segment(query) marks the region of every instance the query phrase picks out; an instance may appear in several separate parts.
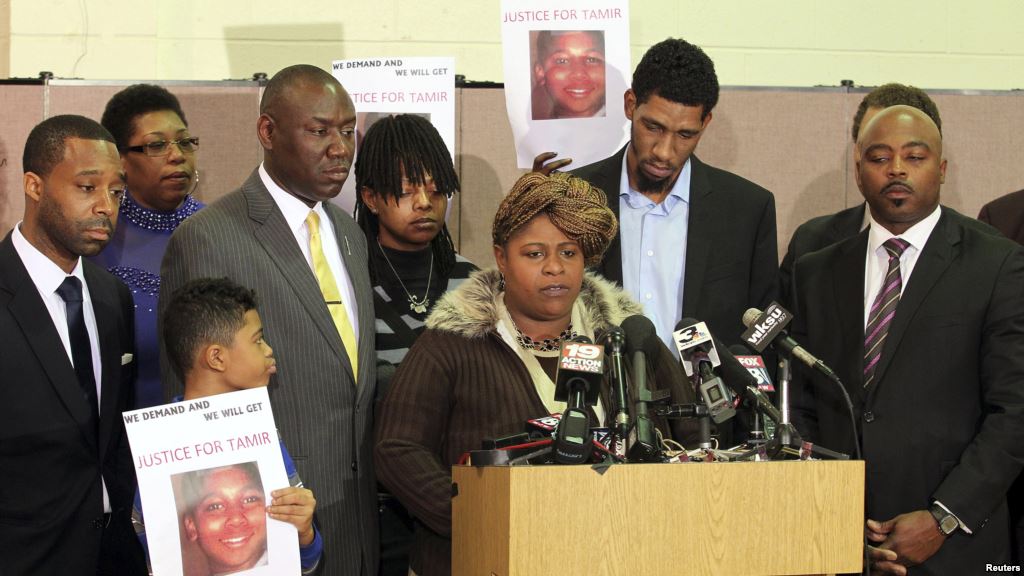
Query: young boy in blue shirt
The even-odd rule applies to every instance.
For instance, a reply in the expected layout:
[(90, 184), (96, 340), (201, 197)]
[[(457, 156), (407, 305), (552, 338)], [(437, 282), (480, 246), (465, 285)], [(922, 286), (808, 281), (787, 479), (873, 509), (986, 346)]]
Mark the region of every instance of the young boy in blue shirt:
[[(184, 396), (174, 400), (188, 400), (240, 390), (267, 386), (276, 366), (272, 350), (265, 340), (254, 291), (238, 285), (226, 278), (216, 279), (197, 279), (186, 284), (173, 294), (162, 319), (162, 334), (171, 366), (184, 383)], [(299, 539), (302, 574), (311, 574), (318, 568), (323, 551), (322, 539), (313, 519), (316, 502), (312, 492), (304, 487), (282, 439), (280, 445), (290, 487), (271, 491), (271, 504), (265, 508), (270, 518), (290, 523), (296, 527)], [(136, 505), (133, 517), (139, 537), (145, 548), (146, 542), (140, 499), (136, 494)], [(193, 523), (193, 529), (187, 531), (189, 538), (204, 546), (201, 524)], [(216, 551), (204, 550), (208, 557), (215, 557)]]

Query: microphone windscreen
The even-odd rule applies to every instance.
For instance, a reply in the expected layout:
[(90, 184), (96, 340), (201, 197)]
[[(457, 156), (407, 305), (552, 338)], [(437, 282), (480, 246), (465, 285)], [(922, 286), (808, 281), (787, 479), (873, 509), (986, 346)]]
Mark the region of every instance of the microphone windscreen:
[(743, 315), (742, 322), (745, 327), (750, 328), (763, 313), (756, 308), (749, 308)]
[(622, 330), (624, 331), (626, 339), (625, 345), (628, 353), (632, 354), (638, 351), (643, 351), (650, 355), (652, 351), (656, 353), (657, 349), (657, 338), (655, 328), (652, 322), (646, 317), (640, 314), (627, 317), (621, 324)]
[(696, 324), (700, 321), (692, 318), (682, 318), (675, 326), (674, 331), (678, 331)]

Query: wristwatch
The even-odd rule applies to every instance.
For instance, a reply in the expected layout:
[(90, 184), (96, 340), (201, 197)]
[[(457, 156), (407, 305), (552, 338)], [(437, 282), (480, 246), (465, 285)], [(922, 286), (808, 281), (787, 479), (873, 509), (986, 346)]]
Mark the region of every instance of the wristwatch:
[(939, 530), (946, 536), (951, 535), (959, 526), (959, 522), (956, 517), (941, 506), (934, 502), (929, 508), (929, 511), (938, 523)]

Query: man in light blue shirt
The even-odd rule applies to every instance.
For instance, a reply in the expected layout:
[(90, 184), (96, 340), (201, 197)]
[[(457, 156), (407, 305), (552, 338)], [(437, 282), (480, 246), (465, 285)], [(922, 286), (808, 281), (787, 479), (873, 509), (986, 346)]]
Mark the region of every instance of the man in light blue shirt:
[(631, 121), (631, 141), (620, 151), (606, 159), (573, 172), (606, 192), (610, 206), (620, 219), (620, 231), (597, 271), (618, 282), (642, 304), (662, 340), (674, 350), (672, 333), (677, 322), (686, 316), (707, 322), (712, 332), (726, 343), (739, 343), (744, 311), (750, 307), (763, 308), (776, 297), (778, 264), (774, 197), (770, 192), (736, 175), (704, 164), (693, 153), (712, 118), (712, 110), (717, 103), (719, 88), (713, 63), (699, 48), (679, 39), (668, 39), (650, 48), (635, 70), (631, 87), (624, 95), (625, 116)]

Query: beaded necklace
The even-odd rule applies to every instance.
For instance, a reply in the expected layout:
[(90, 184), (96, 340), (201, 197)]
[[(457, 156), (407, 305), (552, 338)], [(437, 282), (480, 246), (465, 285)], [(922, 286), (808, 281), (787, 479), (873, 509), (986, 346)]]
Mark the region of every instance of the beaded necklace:
[(133, 199), (130, 193), (125, 193), (120, 209), (120, 217), (125, 218), (141, 228), (152, 231), (172, 232), (186, 219), (195, 213), (200, 209), (200, 204), (191, 195), (187, 195), (181, 205), (175, 210), (167, 212), (153, 210), (142, 206)]
[(523, 333), (512, 319), (512, 323), (516, 330), (517, 334), (516, 339), (521, 348), (528, 350), (533, 350), (543, 352), (559, 351), (563, 341), (570, 340), (576, 337), (578, 333), (572, 328), (572, 323), (555, 338), (544, 339), (540, 341), (536, 341)]

